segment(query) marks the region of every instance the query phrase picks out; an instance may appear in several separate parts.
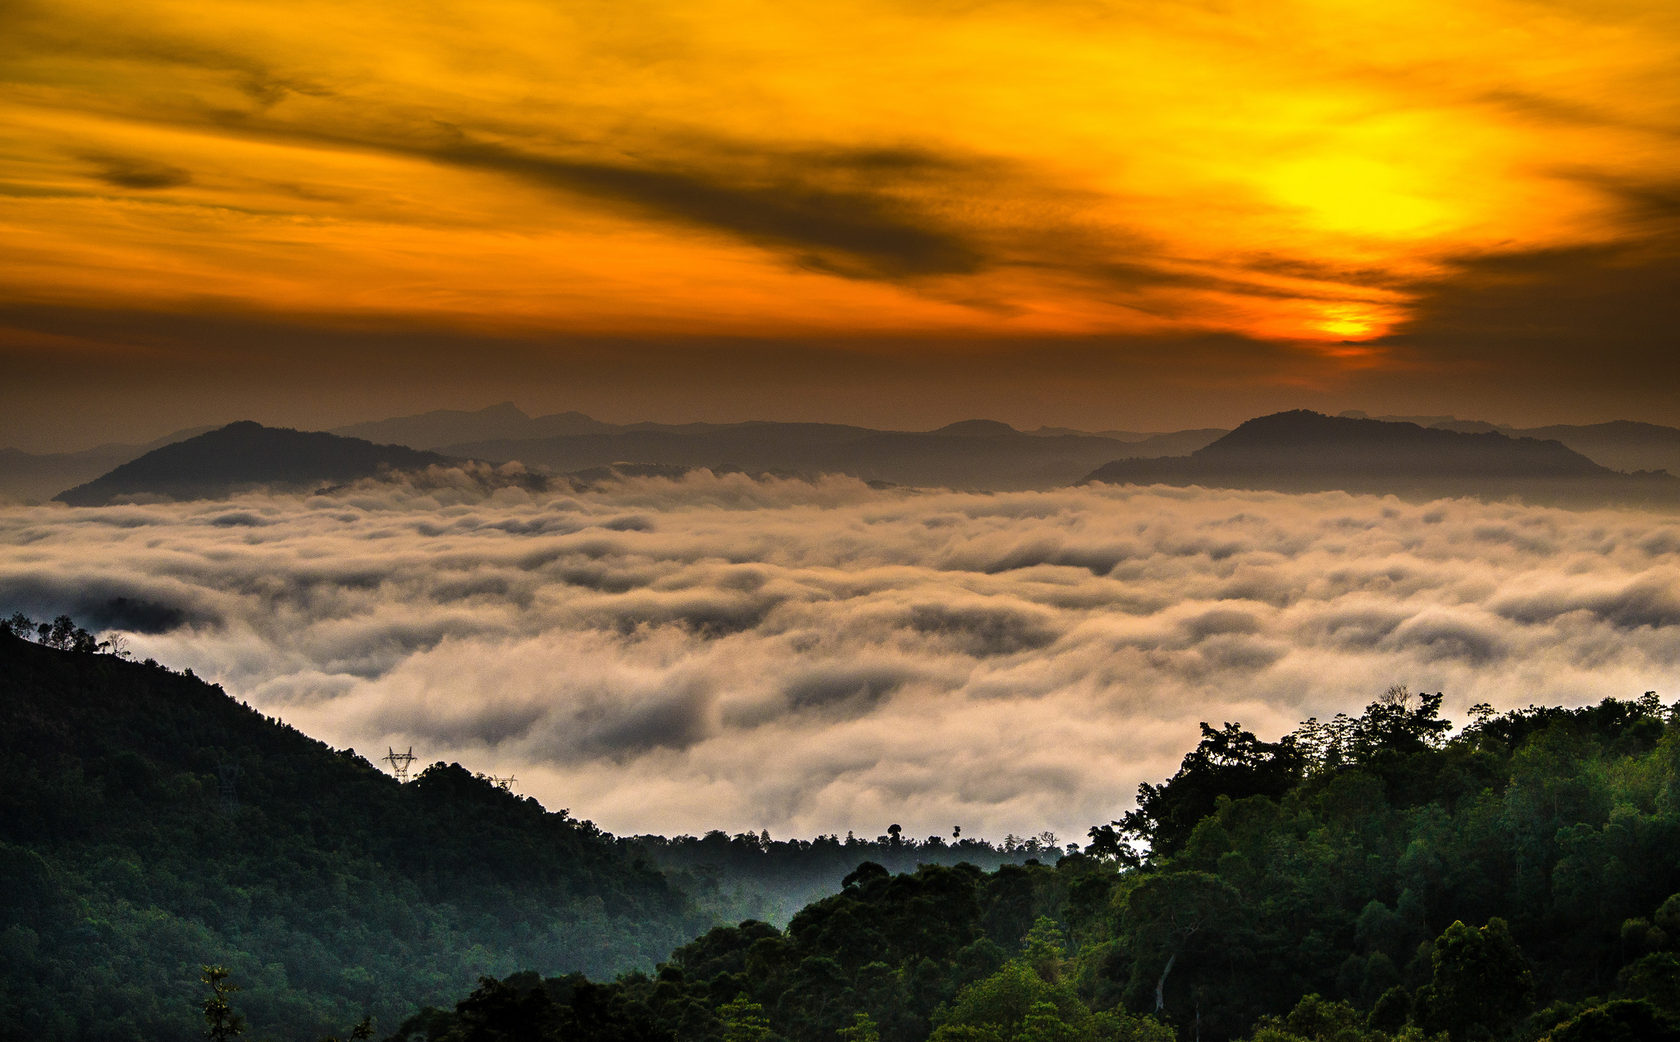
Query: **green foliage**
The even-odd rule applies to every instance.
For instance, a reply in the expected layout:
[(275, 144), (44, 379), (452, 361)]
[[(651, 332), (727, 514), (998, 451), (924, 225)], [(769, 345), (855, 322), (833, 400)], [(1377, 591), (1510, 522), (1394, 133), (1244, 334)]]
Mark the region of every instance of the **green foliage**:
[[(229, 997), (242, 989), (230, 982), (230, 971), (223, 966), (202, 966), (201, 982), (211, 987), (211, 995), (201, 1003), (205, 1024), (204, 1035), (213, 1042), (225, 1042), (244, 1033), (245, 1024), (243, 1016), (235, 1011)], [(371, 1039), (373, 1035), (373, 1022), (371, 1016), (365, 1016), (351, 1030), (349, 1038), (355, 1042)], [(327, 1036), (319, 1042), (339, 1042), (338, 1036)]]
[(213, 1042), (225, 1042), (242, 1034), (244, 1030), (244, 1018), (234, 1011), (229, 1001), (229, 996), (240, 989), (227, 980), (231, 973), (224, 966), (202, 966), (201, 982), (211, 987), (211, 995), (204, 999), (201, 1006), (205, 1022), (205, 1036)]
[(1496, 917), (1475, 931), (1456, 920), (1435, 940), (1430, 956), (1431, 980), (1418, 991), (1415, 1002), (1417, 1020), (1426, 1030), (1447, 1032), (1454, 1041), (1500, 1037), (1528, 1008), (1533, 989), (1532, 975), (1504, 920)]
[[(1114, 873), (1087, 859), (1066, 858), (1057, 866), (1008, 866), (988, 876), (973, 866), (925, 866), (913, 873), (893, 875), (873, 864), (854, 872), (843, 890), (800, 911), (784, 932), (760, 921), (716, 928), (674, 951), (652, 979), (629, 977), (607, 987), (630, 1008), (646, 1011), (652, 1037), (721, 1042), (727, 1031), (769, 1031), (792, 1042), (833, 1042), (838, 1038), (892, 1042), (927, 1042), (940, 1007), (950, 1008), (964, 988), (1004, 972), (1010, 966), (1053, 994), (1052, 1005), (1091, 1038), (1120, 1039), (1133, 1018), (1093, 1014), (1078, 993), (1094, 959), (1083, 951), (1069, 956), (1061, 920), (1072, 883), (1101, 873), (1112, 882)], [(504, 1004), (505, 1018), (460, 1035), (465, 1005), (452, 1014), (433, 1011), (405, 1023), (398, 1037), (436, 1039), (534, 1035), (518, 1010)], [(1040, 1034), (1052, 1029), (1042, 1010), (1033, 1022)], [(1027, 1031), (1031, 1002), (1022, 1007), (1018, 1027)]]
[(1619, 1000), (1590, 1008), (1551, 1031), (1546, 1037), (1546, 1042), (1680, 1042), (1680, 1028), (1672, 1017), (1665, 1016), (1648, 1003), (1640, 1001)]
[[(372, 1012), (414, 1042), (525, 1039), (846, 1042), (1164, 1042), (1168, 1038), (1276, 1042), (1454, 1042), (1674, 1038), (1680, 982), (1680, 722), (1653, 697), (1580, 708), (1485, 712), (1453, 739), (1439, 697), (1393, 688), (1356, 719), (1342, 716), (1269, 743), (1233, 724), (1209, 728), (1173, 778), (1142, 790), (1137, 811), (1093, 831), (1091, 852), (1022, 863), (902, 865), (907, 850), (947, 857), (957, 844), (915, 842), (892, 830), (873, 843), (773, 843), (767, 835), (624, 842), (498, 789), (456, 765), (435, 764), (408, 787), (165, 669), (0, 637), (0, 901), (0, 1018), (31, 1037), (181, 1038), (195, 1028), (182, 1001), (208, 956), (237, 973), (252, 1023), (303, 1037)], [(648, 861), (669, 863), (685, 879), (729, 879), (734, 858), (748, 877), (792, 880), (819, 863), (835, 891), (788, 915), (785, 928), (752, 918), (712, 930)], [(720, 884), (705, 897), (712, 909), (761, 906)], [(451, 1009), (414, 1007), (460, 993)], [(218, 768), (239, 765), (236, 794)]]
[(1061, 980), (1066, 956), (1062, 927), (1055, 920), (1047, 916), (1039, 916), (1023, 940), (1020, 960), (1030, 967), (1040, 978), (1055, 985)]
[[(1240, 892), (1216, 875), (1195, 871), (1150, 874), (1127, 895), (1122, 924), (1133, 958), (1132, 980), (1128, 995), (1134, 1007), (1146, 1007), (1159, 1014), (1183, 1010), (1194, 1002), (1192, 995), (1204, 968), (1222, 975), (1228, 971), (1231, 956), (1240, 951), (1245, 927)], [(1176, 985), (1173, 1000), (1169, 1001), (1168, 984)]]
[(744, 993), (719, 1008), (718, 1015), (723, 1025), (723, 1042), (768, 1042), (774, 1037), (769, 1027), (762, 1005), (750, 1001)]
[(840, 1029), (837, 1034), (841, 1042), (882, 1042), (879, 1030), (872, 1018), (865, 1012), (854, 1013), (852, 1023)]
[(1094, 829), (1092, 839), (1105, 849), (1112, 845), (1117, 853), (1132, 851), (1131, 840), (1146, 843), (1154, 857), (1170, 856), (1182, 847), (1197, 824), (1214, 810), (1220, 797), (1235, 799), (1256, 795), (1279, 797), (1297, 783), (1305, 762), (1293, 734), (1276, 743), (1267, 743), (1230, 722), (1219, 731), (1202, 722), (1202, 742), (1183, 760), (1179, 772), (1161, 786), (1142, 784), (1138, 791), (1138, 808), (1110, 826), (1119, 830), (1098, 835)]
[(1106, 826), (1117, 845), (1164, 837), (1144, 867), (1116, 871), (1126, 858), (1103, 848), (1049, 865), (923, 869), (908, 875), (865, 864), (845, 878), (842, 892), (802, 909), (783, 932), (760, 922), (715, 931), (675, 951), (655, 983), (620, 982), (617, 992), (651, 1011), (662, 1038), (720, 1040), (722, 1027), (697, 1016), (743, 993), (763, 1008), (768, 1029), (793, 1042), (832, 1042), (864, 1017), (884, 1042), (1041, 1039), (1252, 1039), (1263, 1042), (1421, 1042), (1425, 1039), (1643, 1038), (1626, 1030), (1665, 1031), (1676, 993), (1680, 897), (1680, 736), (1670, 712), (1652, 700), (1483, 716), (1453, 740), (1436, 696), (1414, 696), (1396, 687), (1359, 717), (1299, 731), (1294, 741), (1263, 742), (1233, 725), (1204, 732), (1202, 745), (1124, 828)]
[(1302, 998), (1287, 1015), (1261, 1018), (1249, 1042), (1444, 1042), (1440, 1035), (1429, 1041), (1417, 1028), (1403, 1027), (1392, 1033), (1368, 1023), (1364, 1015), (1350, 1003), (1329, 1001), (1314, 993)]
[(1019, 1036), (1030, 1015), (1036, 1014), (1041, 1026), (1048, 1014), (1063, 1022), (1075, 1017), (1088, 1021), (1089, 1011), (1079, 1007), (1078, 1000), (1066, 989), (1059, 989), (1044, 980), (1023, 960), (1012, 960), (994, 975), (964, 988), (944, 1015), (938, 1018), (939, 1026), (932, 1035), (933, 1042), (948, 1042), (952, 1039), (990, 1037), (1012, 1039)]
[(349, 751), (337, 752), (230, 699), (218, 689), (158, 666), (77, 650), (73, 633), (66, 648), (0, 635), (0, 879), (0, 1026), (33, 1038), (183, 1038), (196, 1033), (196, 1005), (187, 1001), (207, 961), (229, 970), (244, 988), (242, 1009), (254, 1035), (322, 1036), (371, 1013), (383, 1023), (398, 1023), (424, 1003), (453, 1000), (480, 974), (509, 974), (523, 966), (603, 976), (654, 962), (706, 924), (664, 878), (592, 826), (496, 788), (457, 765), (436, 764), (405, 787)]
[(1116, 1042), (1172, 1042), (1172, 1030), (1156, 1021), (1119, 1012), (1093, 1013), (1065, 974), (1066, 965), (1059, 950), (1058, 929), (1053, 921), (1042, 917), (1027, 937), (1021, 954), (988, 977), (965, 986), (950, 1004), (935, 1015), (936, 1026), (930, 1042)]
[(1646, 1001), (1661, 1012), (1680, 1017), (1680, 957), (1672, 952), (1658, 952), (1647, 954), (1623, 967), (1618, 973), (1616, 991), (1620, 996), (1628, 999)]

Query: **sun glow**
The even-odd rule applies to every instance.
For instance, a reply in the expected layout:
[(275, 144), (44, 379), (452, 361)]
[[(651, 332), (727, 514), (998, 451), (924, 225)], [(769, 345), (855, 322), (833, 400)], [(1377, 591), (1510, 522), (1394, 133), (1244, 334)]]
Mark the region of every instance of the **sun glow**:
[(1317, 328), (1325, 333), (1338, 338), (1352, 340), (1368, 339), (1385, 333), (1392, 320), (1382, 310), (1372, 305), (1362, 303), (1325, 305), (1320, 307)]
[(1307, 224), (1329, 231), (1383, 238), (1405, 238), (1437, 232), (1450, 225), (1453, 207), (1426, 193), (1415, 183), (1415, 172), (1402, 165), (1356, 155), (1328, 155), (1289, 162), (1262, 176), (1261, 182), (1281, 203), (1299, 210)]
[[(0, 294), (13, 301), (182, 313), (207, 298), (232, 311), (496, 331), (512, 324), (562, 336), (620, 334), (894, 336), (936, 333), (978, 337), (1219, 334), (1287, 340), (1378, 339), (1407, 321), (1411, 287), (1439, 274), (1442, 260), (1510, 249), (1563, 249), (1621, 231), (1614, 186), (1668, 183), (1672, 147), (1625, 147), (1640, 126), (1665, 126), (1664, 92), (1633, 87), (1670, 70), (1680, 29), (1657, 20), (1629, 32), (1585, 3), (1558, 7), (1555, 33), (1532, 33), (1517, 0), (1427, 1), (1359, 10), (1315, 0), (1268, 0), (1261, 16), (1209, 18), (1197, 5), (1167, 3), (1111, 16), (1085, 4), (977, 5), (926, 13), (884, 0), (845, 0), (819, 9), (757, 0), (641, 4), (634, 19), (597, 7), (503, 0), (464, 22), (386, 5), (286, 4), (288, 15), (230, 0), (78, 0), (45, 6), (0, 43), (9, 88), (0, 102), (0, 233), (18, 256), (0, 262)], [(1609, 84), (1618, 110), (1598, 121)]]

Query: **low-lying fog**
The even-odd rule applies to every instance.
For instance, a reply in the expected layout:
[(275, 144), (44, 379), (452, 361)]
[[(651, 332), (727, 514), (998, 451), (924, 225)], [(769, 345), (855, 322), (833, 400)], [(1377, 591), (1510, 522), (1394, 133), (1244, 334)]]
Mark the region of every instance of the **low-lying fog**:
[(1309, 716), (1358, 711), (1393, 682), (1444, 693), (1455, 720), (1472, 704), (1579, 703), (1655, 690), (1672, 701), (1680, 650), (1680, 518), (1627, 511), (1578, 512), (1460, 501), (1415, 505), (1377, 497), (1095, 488), (1005, 496), (873, 489), (850, 479), (767, 481), (701, 472), (682, 479), (625, 479), (583, 494), (476, 493), (471, 474), (433, 474), (425, 486), (370, 484), (332, 495), (86, 509), (48, 507), (0, 509), (0, 612), (71, 613), (90, 628), (125, 630), (134, 655), (191, 670), (306, 732), (376, 759), (391, 746), (516, 779), (519, 790), (619, 833), (766, 829), (780, 837), (852, 830), (871, 837), (898, 821), (910, 836), (1057, 832), (1065, 843), (1129, 808), (1138, 782), (1166, 778), (1197, 739), (1197, 721), (1238, 721), (1270, 739)]

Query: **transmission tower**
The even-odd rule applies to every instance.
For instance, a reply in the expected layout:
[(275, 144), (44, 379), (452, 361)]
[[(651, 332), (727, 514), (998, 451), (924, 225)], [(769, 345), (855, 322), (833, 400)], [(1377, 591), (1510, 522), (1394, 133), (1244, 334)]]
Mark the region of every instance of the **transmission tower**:
[(408, 779), (408, 772), (415, 757), (411, 745), (405, 753), (397, 753), (393, 748), (388, 746), (388, 755), (384, 760), (390, 764), (394, 775), (400, 783), (406, 783)]
[(491, 780), (498, 788), (509, 792), (513, 792), (516, 780), (515, 776), (511, 775), (506, 777), (491, 776)]

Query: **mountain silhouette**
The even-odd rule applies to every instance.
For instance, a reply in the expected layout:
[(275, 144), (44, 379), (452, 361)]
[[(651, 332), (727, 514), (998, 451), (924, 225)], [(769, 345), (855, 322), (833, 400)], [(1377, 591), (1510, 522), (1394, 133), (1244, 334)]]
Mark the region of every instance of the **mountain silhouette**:
[(1641, 422), (1620, 420), (1588, 425), (1557, 425), (1504, 431), (1509, 435), (1558, 440), (1595, 461), (1617, 470), (1627, 471), (1664, 469), (1680, 476), (1680, 429)]
[(35, 502), (48, 499), (60, 490), (92, 480), (102, 474), (151, 450), (215, 429), (214, 424), (180, 430), (143, 444), (107, 443), (86, 449), (66, 452), (33, 453), (13, 448), (0, 448), (0, 501)]
[(1006, 437), (1020, 433), (1009, 425), (998, 421), (986, 419), (970, 419), (952, 423), (928, 432), (935, 435), (979, 437)]
[(370, 440), (377, 443), (403, 445), (422, 450), (438, 449), (452, 444), (500, 439), (517, 439), (593, 433), (612, 430), (613, 426), (574, 411), (530, 417), (511, 402), (504, 402), (475, 411), (439, 410), (413, 415), (360, 423), (333, 429), (331, 433)]
[(1067, 485), (1105, 461), (1131, 454), (1152, 454), (1149, 446), (1134, 446), (1117, 439), (1086, 434), (1046, 435), (1024, 433), (998, 421), (968, 420), (927, 432), (887, 431), (838, 424), (774, 422), (666, 425), (636, 424), (590, 433), (445, 445), (443, 452), (499, 462), (514, 461), (563, 473), (624, 464), (803, 475), (846, 474), (868, 481), (913, 486), (995, 490), (1061, 487)]
[(1675, 501), (1680, 498), (1680, 483), (1665, 474), (1624, 474), (1602, 466), (1558, 441), (1511, 437), (1494, 430), (1474, 433), (1396, 422), (1296, 410), (1255, 418), (1191, 455), (1150, 460), (1119, 459), (1090, 472), (1085, 482), (1187, 485), (1296, 492), (1337, 490), (1407, 496), (1519, 496), (1540, 501), (1589, 502), (1607, 500)]
[[(120, 496), (212, 497), (260, 484), (303, 489), (352, 481), (388, 467), (409, 468), (460, 456), (500, 463), (517, 461), (548, 475), (591, 472), (618, 465), (812, 477), (826, 473), (851, 475), (873, 483), (997, 491), (1055, 488), (1083, 480), (1208, 485), (1306, 491), (1332, 488), (1411, 495), (1524, 495), (1664, 501), (1672, 487), (1659, 475), (1614, 476), (1613, 471), (1667, 470), (1680, 475), (1680, 429), (1630, 421), (1520, 429), (1442, 415), (1374, 418), (1352, 411), (1333, 417), (1302, 410), (1257, 418), (1235, 431), (1207, 428), (1151, 434), (1044, 427), (1027, 432), (988, 418), (963, 420), (929, 431), (894, 431), (832, 423), (753, 421), (730, 423), (606, 423), (574, 411), (531, 417), (509, 401), (477, 410), (441, 410), (338, 427), (329, 433), (290, 436), (360, 443), (359, 453), (333, 441), (262, 446), (256, 432), (276, 430), (246, 423), (211, 432), (224, 438), (201, 456), (140, 454), (161, 444), (109, 447), (48, 457), (0, 449), (0, 498), (34, 499), (82, 481), (56, 498), (75, 504), (103, 503)], [(245, 431), (251, 444), (236, 443), (229, 431)]]
[[(415, 778), (404, 785), (350, 750), (334, 750), (192, 675), (108, 655), (58, 650), (0, 634), (0, 916), (32, 929), (42, 958), (9, 961), (0, 996), (0, 1037), (193, 1039), (203, 1026), (185, 987), (208, 959), (247, 969), (270, 962), (277, 970), (244, 996), (254, 1019), (284, 1029), (279, 1037), (316, 1038), (367, 1011), (387, 1025), (469, 986), (494, 951), (499, 965), (606, 976), (649, 963), (706, 926), (674, 883), (594, 825), (545, 808), (455, 764), (414, 762)], [(74, 1012), (67, 1021), (33, 996), (49, 996)]]
[(367, 477), (391, 469), (412, 469), (450, 462), (447, 457), (396, 445), (378, 445), (364, 440), (325, 433), (266, 427), (251, 421), (240, 421), (201, 435), (155, 449), (88, 482), (61, 492), (55, 499), (73, 506), (101, 506), (123, 497), (154, 497), (181, 500), (214, 498), (257, 487), (295, 491)]
[(1511, 437), (1558, 441), (1598, 463), (1618, 471), (1665, 470), (1680, 476), (1680, 429), (1637, 421), (1619, 420), (1590, 424), (1557, 424), (1526, 428), (1460, 419), (1454, 416), (1408, 416), (1386, 415), (1370, 417), (1360, 411), (1347, 411), (1340, 416), (1416, 423), (1421, 426), (1473, 433), (1496, 431)]

